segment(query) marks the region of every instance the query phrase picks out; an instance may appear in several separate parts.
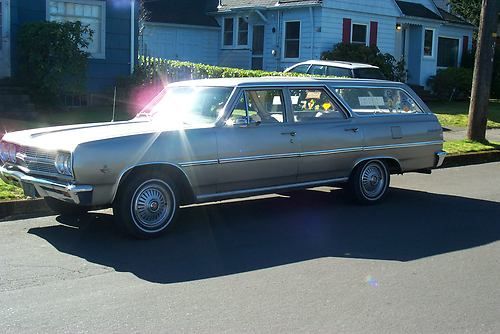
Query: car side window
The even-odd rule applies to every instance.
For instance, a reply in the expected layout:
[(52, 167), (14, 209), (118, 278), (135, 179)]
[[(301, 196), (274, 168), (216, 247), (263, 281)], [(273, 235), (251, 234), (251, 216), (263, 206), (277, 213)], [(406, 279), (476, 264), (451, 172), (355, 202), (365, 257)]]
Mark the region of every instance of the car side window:
[(310, 65), (308, 64), (302, 64), (304, 65), (299, 65), (291, 69), (290, 72), (299, 73), (303, 73), (303, 74), (307, 73), (308, 70)]
[(332, 66), (328, 66), (327, 69), (327, 75), (330, 76), (341, 77), (345, 77), (349, 78), (352, 77), (352, 73), (350, 69), (337, 67)]
[(310, 122), (323, 121), (335, 119), (342, 119), (346, 117), (342, 111), (324, 89), (320, 88), (296, 88), (290, 89), (290, 93), (292, 105), (293, 116), (295, 122)]
[(233, 111), (227, 123), (228, 125), (237, 124), (262, 123), (281, 123), (285, 121), (285, 109), (282, 89), (267, 89), (265, 90), (245, 90), (240, 96), (238, 102)]
[(326, 67), (328, 66), (318, 65), (312, 65), (309, 70), (308, 73), (308, 74), (315, 75), (325, 75), (326, 73)]
[(361, 116), (377, 114), (407, 114), (405, 115), (420, 113), (424, 112), (410, 95), (401, 89), (389, 87), (384, 88), (378, 87), (368, 87), (364, 88), (351, 87), (347, 88), (337, 88), (336, 91), (351, 108), (353, 112)]

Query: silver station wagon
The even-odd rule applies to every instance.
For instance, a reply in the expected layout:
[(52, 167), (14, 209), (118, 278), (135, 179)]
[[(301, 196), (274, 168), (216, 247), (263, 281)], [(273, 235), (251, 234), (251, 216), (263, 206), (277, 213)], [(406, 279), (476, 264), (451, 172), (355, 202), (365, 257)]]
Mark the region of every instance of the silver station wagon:
[(359, 203), (376, 203), (387, 193), (391, 175), (409, 172), (427, 172), (441, 165), (444, 158), (442, 129), (436, 117), (410, 88), (403, 84), (385, 81), (349, 79), (275, 78), (243, 78), (187, 81), (171, 84), (147, 108), (130, 121), (53, 127), (8, 133), (2, 138), (0, 154), (2, 163), (0, 173), (3, 180), (21, 186), (27, 196), (44, 197), (49, 206), (60, 214), (76, 214), (99, 208), (112, 207), (116, 222), (132, 235), (145, 238), (159, 235), (172, 225), (181, 205), (326, 185), (345, 187)]

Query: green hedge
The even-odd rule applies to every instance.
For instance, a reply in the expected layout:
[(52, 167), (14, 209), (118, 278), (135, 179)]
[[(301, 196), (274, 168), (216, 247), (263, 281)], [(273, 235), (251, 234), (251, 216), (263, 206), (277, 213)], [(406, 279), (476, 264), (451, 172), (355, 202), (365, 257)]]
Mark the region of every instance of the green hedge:
[(235, 68), (213, 66), (209, 65), (171, 60), (167, 60), (159, 58), (140, 56), (138, 66), (136, 70), (136, 75), (139, 81), (146, 84), (156, 83), (160, 81), (167, 82), (172, 82), (184, 80), (188, 80), (214, 78), (228, 78), (251, 77), (280, 76), (304, 76), (304, 74), (276, 72), (270, 72), (259, 70), (247, 70)]
[(428, 83), (431, 87), (432, 90), (437, 97), (444, 100), (463, 99), (467, 99), (471, 93), (472, 79), (473, 73), (472, 69), (464, 68), (453, 68), (451, 67), (446, 69), (438, 70), (436, 75), (429, 78)]

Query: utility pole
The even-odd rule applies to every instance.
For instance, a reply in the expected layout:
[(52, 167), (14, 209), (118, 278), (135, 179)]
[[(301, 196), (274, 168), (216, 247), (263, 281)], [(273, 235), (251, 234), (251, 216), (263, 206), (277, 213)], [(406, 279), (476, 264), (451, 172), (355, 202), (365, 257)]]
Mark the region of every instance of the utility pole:
[(498, 18), (498, 11), (499, 7), (496, 0), (483, 0), (481, 8), (480, 22), (474, 70), (470, 105), (469, 110), (469, 120), (467, 132), (468, 139), (481, 142), (485, 142), (488, 107), (492, 77), (495, 48), (495, 40)]

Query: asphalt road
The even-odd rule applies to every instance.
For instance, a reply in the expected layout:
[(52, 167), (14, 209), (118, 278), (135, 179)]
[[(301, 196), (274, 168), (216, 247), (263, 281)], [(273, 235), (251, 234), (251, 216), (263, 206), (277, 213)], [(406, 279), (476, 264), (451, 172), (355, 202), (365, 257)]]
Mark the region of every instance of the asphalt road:
[(281, 333), (500, 333), (500, 162), (435, 171), (431, 176), (414, 174), (393, 177), (390, 195), (382, 205), (359, 207), (346, 201), (343, 191), (323, 188), (285, 195), (199, 206), (183, 209), (181, 219), (173, 232), (159, 239), (148, 241), (131, 240), (116, 233), (109, 213), (103, 212), (85, 216), (78, 221), (52, 217), (0, 223), (0, 326), (2, 333), (35, 332), (58, 333), (94, 332), (99, 333), (118, 332)]

